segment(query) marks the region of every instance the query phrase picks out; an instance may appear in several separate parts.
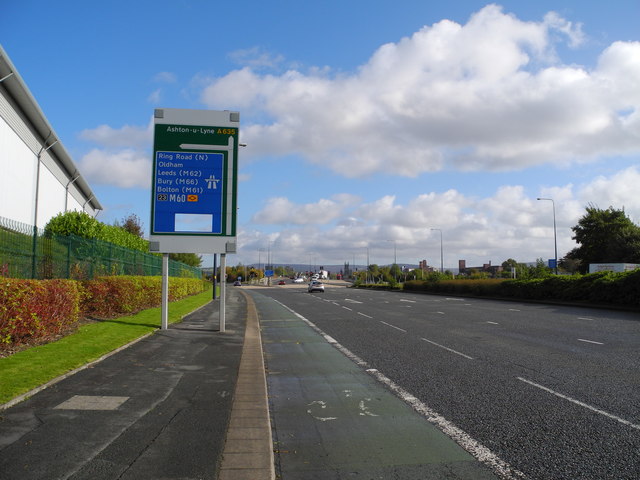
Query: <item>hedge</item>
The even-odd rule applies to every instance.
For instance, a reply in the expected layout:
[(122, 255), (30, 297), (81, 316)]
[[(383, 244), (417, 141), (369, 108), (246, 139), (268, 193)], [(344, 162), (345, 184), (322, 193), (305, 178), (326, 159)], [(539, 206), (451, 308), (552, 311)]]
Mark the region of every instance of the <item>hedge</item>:
[[(87, 316), (106, 318), (139, 311), (143, 309), (158, 306), (161, 302), (161, 277), (115, 276), (117, 277), (103, 277), (86, 281), (64, 280), (28, 280), (0, 278), (0, 347), (30, 343), (56, 335), (76, 325), (80, 318)], [(172, 277), (169, 282), (169, 300), (173, 301), (202, 292), (208, 288), (209, 284), (201, 279)]]
[(434, 282), (422, 281), (409, 281), (404, 284), (404, 290), (479, 296), (507, 297), (528, 300), (579, 302), (597, 304), (616, 305), (636, 308), (640, 306), (640, 268), (632, 271), (619, 273), (611, 272), (600, 272), (586, 275), (564, 276), (552, 276), (540, 279), (520, 280), (491, 279), (477, 280), (469, 280), (465, 279)]
[(82, 288), (78, 282), (70, 280), (21, 280), (2, 278), (0, 282), (0, 344), (19, 344), (30, 340), (58, 334), (67, 327), (76, 323), (79, 318)]

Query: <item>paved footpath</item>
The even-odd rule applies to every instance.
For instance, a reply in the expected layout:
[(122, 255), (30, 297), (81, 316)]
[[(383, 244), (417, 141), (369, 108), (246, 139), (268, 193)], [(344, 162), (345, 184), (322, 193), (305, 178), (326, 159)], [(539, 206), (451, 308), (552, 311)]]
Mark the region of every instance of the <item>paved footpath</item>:
[[(256, 429), (243, 424), (230, 424), (234, 408), (234, 390), (246, 382), (237, 376), (260, 372), (264, 383), (264, 371), (260, 354), (258, 363), (249, 362), (250, 371), (242, 370), (241, 362), (256, 356), (243, 353), (247, 307), (245, 297), (232, 289), (227, 296), (226, 333), (219, 333), (218, 302), (212, 302), (165, 331), (159, 331), (110, 357), (57, 383), (14, 406), (0, 412), (0, 479), (92, 479), (194, 479), (243, 478), (249, 471), (250, 478), (272, 478), (271, 470), (242, 458), (256, 459), (256, 448), (272, 457), (264, 387), (259, 393), (263, 406), (262, 443), (243, 441), (243, 435), (255, 435)], [(228, 441), (229, 450), (223, 451), (227, 433), (244, 446), (240, 449)], [(255, 352), (257, 320), (247, 332), (247, 338), (252, 337)], [(238, 397), (246, 399), (256, 395), (252, 389), (245, 390)], [(253, 408), (255, 403), (238, 406)], [(252, 385), (259, 385), (254, 375)]]
[(383, 386), (370, 374), (340, 351), (306, 321), (257, 289), (250, 291), (260, 317), (271, 412), (277, 475), (284, 480), (385, 479), (411, 480), (446, 479), (484, 480), (497, 478), (491, 471)]

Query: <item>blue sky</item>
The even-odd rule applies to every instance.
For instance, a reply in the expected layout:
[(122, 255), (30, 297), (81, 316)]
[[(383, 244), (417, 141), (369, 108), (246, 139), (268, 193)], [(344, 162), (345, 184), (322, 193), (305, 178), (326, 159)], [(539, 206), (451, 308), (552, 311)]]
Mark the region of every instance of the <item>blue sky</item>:
[(469, 265), (498, 264), (509, 258), (524, 262), (553, 257), (553, 205), (536, 197), (554, 198), (560, 258), (574, 246), (571, 229), (590, 204), (624, 209), (633, 221), (640, 224), (639, 159), (640, 148), (640, 4), (639, 0), (505, 2), (400, 0), (393, 2), (354, 0), (310, 2), (288, 1), (69, 1), (3, 0), (0, 9), (0, 41), (61, 139), (106, 209), (97, 218), (109, 224), (134, 212), (149, 226), (152, 134), (150, 128), (153, 108), (187, 108), (241, 111), (241, 141), (248, 144), (240, 153), (238, 254), (230, 256), (228, 263), (254, 263), (270, 249), (274, 263), (364, 264), (368, 250), (370, 263), (391, 264), (395, 250), (399, 264), (422, 260), (439, 267), (441, 230), (445, 266), (456, 267), (460, 258)]

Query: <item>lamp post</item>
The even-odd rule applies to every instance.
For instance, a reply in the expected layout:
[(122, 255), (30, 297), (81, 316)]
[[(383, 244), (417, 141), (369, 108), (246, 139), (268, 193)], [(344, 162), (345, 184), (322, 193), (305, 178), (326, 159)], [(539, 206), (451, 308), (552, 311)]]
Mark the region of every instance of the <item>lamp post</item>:
[(367, 246), (366, 250), (367, 254), (367, 258), (366, 263), (367, 261), (367, 266), (365, 282), (366, 283), (368, 284), (369, 280), (368, 281), (369, 273), (370, 260), (369, 253), (369, 246)]
[[(396, 265), (397, 267), (397, 244), (396, 240), (387, 240), (387, 242), (393, 242), (394, 244), (394, 261), (393, 265)], [(395, 276), (395, 268), (394, 270), (394, 279), (397, 283), (397, 279)]]
[(555, 265), (555, 273), (557, 276), (558, 272), (558, 265), (557, 242), (557, 234), (556, 223), (555, 204), (554, 200), (550, 198), (542, 198), (538, 197), (537, 200), (543, 200), (550, 201), (552, 202), (553, 212), (553, 216), (554, 238), (554, 249), (555, 259), (554, 257)]
[(435, 228), (431, 228), (432, 231), (439, 231), (440, 233), (440, 243), (441, 269), (441, 273), (444, 273), (443, 264), (443, 243), (442, 230), (440, 229)]

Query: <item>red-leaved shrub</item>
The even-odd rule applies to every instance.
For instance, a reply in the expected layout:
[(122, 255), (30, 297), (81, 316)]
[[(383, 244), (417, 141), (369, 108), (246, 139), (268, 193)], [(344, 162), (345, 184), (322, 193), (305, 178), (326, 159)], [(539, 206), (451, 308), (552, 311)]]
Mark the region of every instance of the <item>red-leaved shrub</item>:
[(0, 343), (7, 344), (19, 344), (54, 335), (75, 324), (79, 318), (79, 307), (82, 287), (76, 282), (71, 280), (25, 280), (2, 278), (0, 282)]

